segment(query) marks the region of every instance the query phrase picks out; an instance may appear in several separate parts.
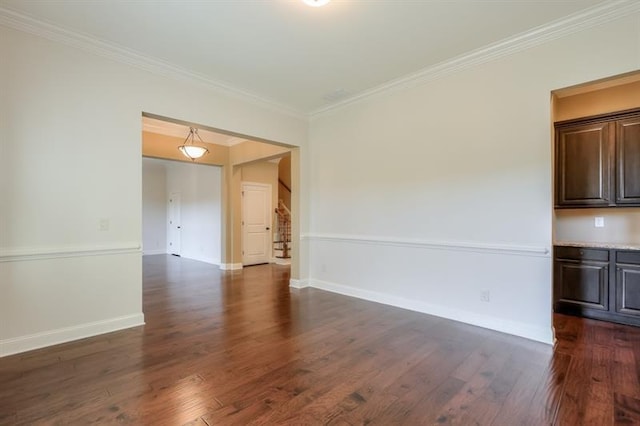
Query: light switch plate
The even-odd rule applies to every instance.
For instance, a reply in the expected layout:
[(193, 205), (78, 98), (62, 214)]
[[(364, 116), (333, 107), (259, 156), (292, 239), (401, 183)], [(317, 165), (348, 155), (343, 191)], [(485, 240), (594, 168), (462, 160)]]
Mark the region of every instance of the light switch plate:
[(108, 231), (110, 226), (109, 219), (100, 219), (99, 224), (99, 230), (105, 232), (103, 231)]
[(594, 226), (599, 228), (604, 227), (604, 217), (595, 217), (594, 224)]

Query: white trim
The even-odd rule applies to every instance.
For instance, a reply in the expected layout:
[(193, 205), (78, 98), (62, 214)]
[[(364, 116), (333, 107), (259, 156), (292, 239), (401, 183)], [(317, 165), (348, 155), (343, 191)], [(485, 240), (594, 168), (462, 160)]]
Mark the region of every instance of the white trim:
[(156, 249), (158, 250), (143, 250), (142, 255), (143, 253), (143, 256), (151, 255), (155, 255), (168, 254), (166, 250), (160, 249)]
[(434, 305), (420, 301), (404, 298), (382, 293), (314, 279), (309, 279), (309, 286), (319, 289), (357, 298), (371, 301), (453, 320), (513, 335), (548, 344), (553, 344), (554, 338), (552, 329), (537, 327), (528, 324), (471, 312)]
[(222, 263), (219, 265), (221, 270), (239, 270), (243, 269), (243, 264), (241, 263)]
[(313, 118), (326, 112), (375, 96), (418, 85), (462, 70), (495, 59), (598, 25), (606, 23), (631, 14), (640, 11), (640, 1), (617, 0), (603, 3), (544, 25), (472, 51), (397, 79), (392, 80), (356, 95), (307, 113), (275, 101), (261, 97), (233, 86), (229, 83), (218, 81), (171, 64), (95, 38), (26, 16), (0, 6), (0, 25), (32, 34), (86, 51), (160, 75), (178, 80), (191, 82), (267, 109), (301, 119)]
[(229, 83), (212, 79), (202, 74), (196, 73), (164, 61), (145, 55), (115, 44), (102, 41), (96, 38), (24, 15), (0, 6), (0, 25), (28, 33), (83, 50), (102, 57), (139, 68), (165, 77), (197, 84), (211, 90), (217, 91), (257, 106), (300, 119), (307, 119), (306, 114), (288, 106), (235, 87)]
[(469, 242), (459, 241), (445, 241), (414, 239), (407, 239), (391, 237), (367, 236), (340, 234), (312, 234), (310, 233), (301, 235), (301, 240), (323, 241), (349, 243), (376, 245), (395, 246), (413, 248), (444, 250), (467, 251), (485, 253), (515, 255), (541, 257), (550, 257), (550, 249), (545, 247), (510, 245), (494, 243)]
[(144, 313), (136, 314), (118, 317), (100, 321), (92, 322), (76, 326), (62, 328), (45, 332), (28, 335), (10, 339), (0, 340), (0, 357), (6, 356), (76, 340), (95, 336), (120, 330), (144, 325)]
[(109, 245), (95, 246), (77, 246), (25, 248), (15, 249), (6, 248), (0, 250), (0, 263), (9, 262), (37, 260), (63, 258), (70, 258), (92, 256), (131, 254), (141, 253), (141, 245), (137, 242), (123, 243)]
[(183, 255), (178, 256), (183, 259), (193, 260), (196, 261), (212, 265), (219, 266), (221, 265), (220, 260), (218, 259), (207, 258), (191, 257)]
[(387, 94), (404, 89), (417, 86), (425, 83), (495, 59), (519, 52), (538, 45), (581, 31), (588, 28), (606, 23), (640, 11), (640, 1), (616, 0), (598, 5), (579, 12), (496, 42), (425, 68), (421, 70), (390, 81), (340, 101), (310, 112), (309, 117), (314, 118), (327, 112), (379, 95)]
[(300, 289), (305, 288), (310, 286), (310, 282), (311, 281), (307, 280), (290, 279), (290, 288)]

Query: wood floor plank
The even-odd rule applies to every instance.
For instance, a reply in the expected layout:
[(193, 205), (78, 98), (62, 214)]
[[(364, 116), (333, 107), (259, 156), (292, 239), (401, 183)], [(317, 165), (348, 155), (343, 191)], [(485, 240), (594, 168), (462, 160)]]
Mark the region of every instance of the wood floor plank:
[(289, 290), (289, 267), (262, 265), (238, 271), (220, 271), (216, 266), (169, 256), (144, 256), (144, 312), (147, 325), (0, 359), (0, 425), (148, 424), (159, 425), (256, 425), (455, 424), (489, 426), (538, 425), (640, 425), (640, 329), (561, 315), (554, 315), (557, 344), (553, 347), (520, 338), (427, 315), (313, 289)]
[(614, 347), (614, 368), (611, 368), (612, 380), (616, 385), (616, 390), (618, 393), (640, 399), (640, 374), (636, 366), (636, 358), (639, 354), (629, 347)]
[(615, 425), (635, 425), (640, 424), (640, 400), (621, 394), (615, 393), (614, 398), (615, 404), (614, 408), (615, 418)]
[[(470, 376), (458, 393), (443, 406), (440, 409), (433, 417), (433, 422), (448, 425), (461, 425), (478, 423), (479, 424), (490, 424), (497, 413), (499, 405), (490, 400), (483, 397), (488, 392), (490, 384), (494, 381), (497, 373), (505, 364), (509, 357), (510, 353), (502, 351), (496, 351), (480, 365), (474, 374)], [(473, 410), (476, 405), (481, 405), (482, 410)], [(477, 414), (482, 414), (482, 417), (476, 418)], [(476, 412), (469, 414), (470, 409)]]

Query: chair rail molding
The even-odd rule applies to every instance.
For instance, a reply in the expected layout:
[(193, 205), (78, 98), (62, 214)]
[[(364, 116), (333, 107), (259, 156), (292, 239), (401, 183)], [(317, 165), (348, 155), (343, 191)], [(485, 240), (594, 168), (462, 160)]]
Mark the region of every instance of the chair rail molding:
[(34, 247), (12, 248), (0, 248), (0, 263), (10, 262), (38, 260), (62, 258), (70, 258), (92, 256), (131, 254), (142, 253), (142, 248), (140, 242), (125, 242), (103, 245), (62, 246), (56, 247)]
[(336, 243), (346, 243), (402, 247), (422, 249), (466, 251), (507, 255), (512, 255), (542, 257), (550, 257), (550, 249), (547, 247), (523, 245), (513, 245), (497, 243), (483, 242), (449, 241), (418, 239), (412, 239), (391, 237), (339, 234), (306, 233), (301, 235), (301, 240), (318, 241), (324, 241)]

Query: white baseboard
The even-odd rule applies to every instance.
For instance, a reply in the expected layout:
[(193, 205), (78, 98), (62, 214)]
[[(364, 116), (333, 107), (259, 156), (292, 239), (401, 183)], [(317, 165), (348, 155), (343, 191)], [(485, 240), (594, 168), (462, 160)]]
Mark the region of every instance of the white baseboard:
[(221, 270), (238, 270), (243, 269), (243, 264), (241, 263), (220, 263), (220, 265), (219, 265)]
[(380, 303), (453, 320), (497, 331), (522, 337), (547, 344), (553, 344), (554, 340), (552, 329), (541, 328), (526, 324), (494, 317), (436, 305), (373, 291), (365, 290), (353, 287), (314, 279), (309, 279), (307, 286), (340, 294)]
[(166, 250), (160, 249), (156, 249), (158, 250), (143, 250), (143, 255), (153, 255), (168, 254)]
[(205, 263), (213, 265), (220, 266), (221, 264), (219, 259), (209, 258), (205, 257), (201, 257), (185, 255), (181, 255), (180, 257), (184, 259), (194, 260), (196, 261)]
[(293, 288), (300, 289), (305, 288), (310, 286), (309, 280), (304, 280), (290, 279), (290, 287)]
[(106, 320), (88, 323), (76, 326), (63, 328), (4, 340), (0, 340), (0, 357), (11, 355), (45, 347), (116, 331), (137, 326), (144, 325), (144, 313), (118, 317)]

